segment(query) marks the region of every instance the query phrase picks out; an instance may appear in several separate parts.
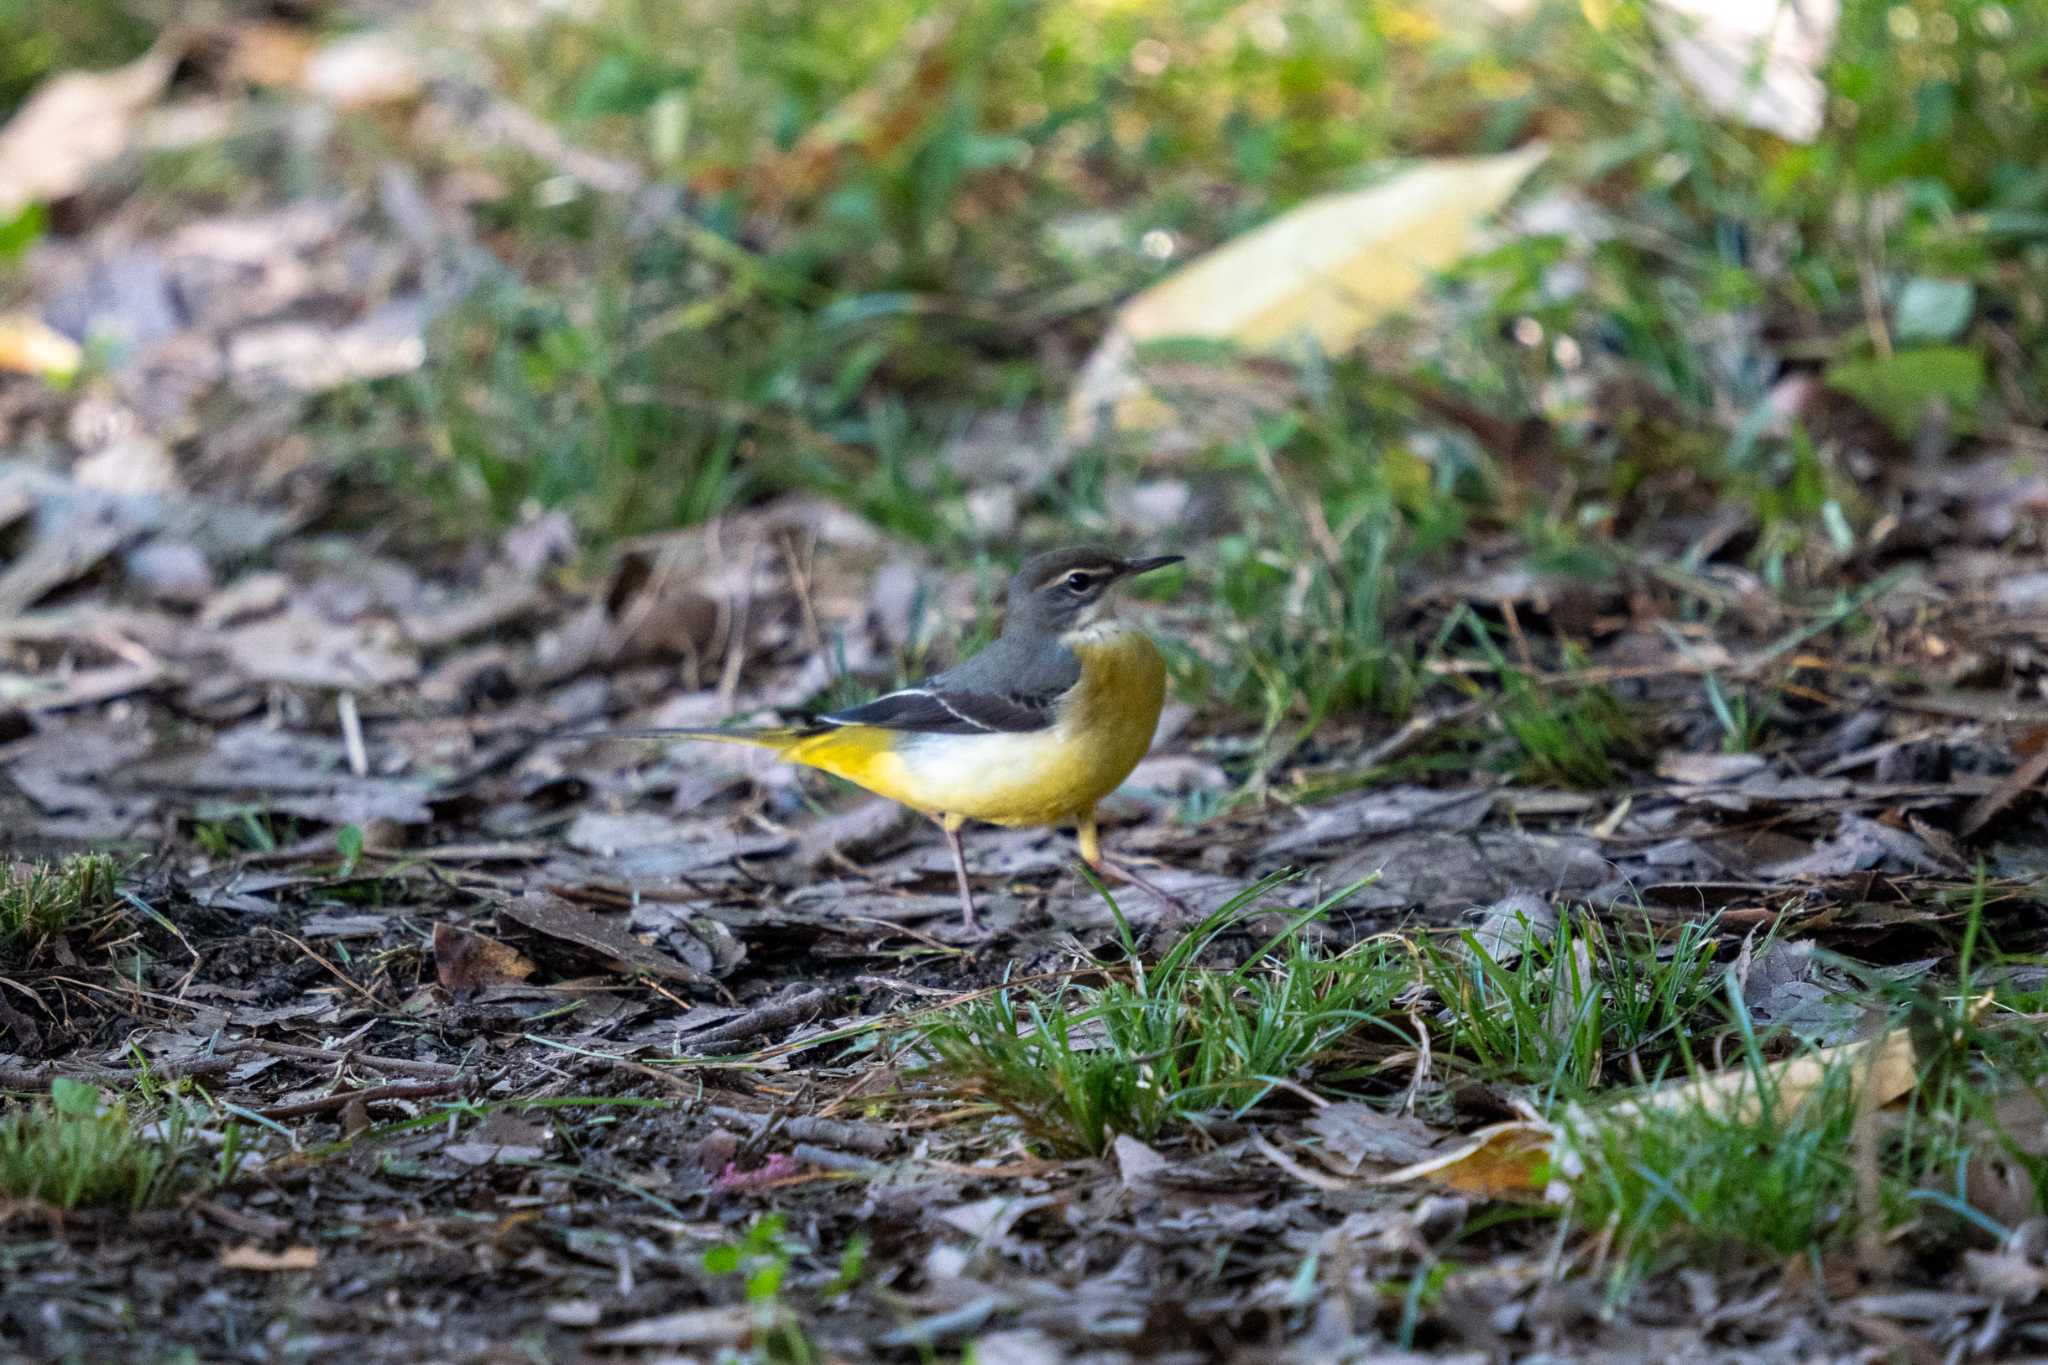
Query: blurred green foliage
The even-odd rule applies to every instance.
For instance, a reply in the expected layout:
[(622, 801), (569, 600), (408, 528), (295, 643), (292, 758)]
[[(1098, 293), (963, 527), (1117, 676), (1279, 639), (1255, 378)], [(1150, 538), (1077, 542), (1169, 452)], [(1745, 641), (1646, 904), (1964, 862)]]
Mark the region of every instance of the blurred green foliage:
[(0, 0), (0, 120), (9, 117), (38, 82), (53, 74), (79, 67), (94, 68), (112, 66), (132, 59), (148, 49), (155, 32), (153, 25), (119, 0), (71, 0), (53, 4), (46, 0)]

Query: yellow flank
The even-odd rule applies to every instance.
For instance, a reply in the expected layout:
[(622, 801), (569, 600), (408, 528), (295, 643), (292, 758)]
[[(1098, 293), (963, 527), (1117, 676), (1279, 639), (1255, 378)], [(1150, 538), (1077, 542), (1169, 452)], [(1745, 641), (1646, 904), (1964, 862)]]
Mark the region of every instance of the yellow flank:
[(1164, 700), (1165, 667), (1157, 648), (1142, 631), (1114, 620), (1076, 630), (1062, 639), (1081, 661), (1081, 680), (1062, 701), (1052, 728), (1036, 732), (980, 734), (909, 734), (868, 726), (849, 726), (803, 738), (761, 735), (762, 741), (790, 760), (827, 771), (929, 815), (952, 815), (1012, 826), (1053, 824), (1083, 816), (1120, 785), (1150, 748)]

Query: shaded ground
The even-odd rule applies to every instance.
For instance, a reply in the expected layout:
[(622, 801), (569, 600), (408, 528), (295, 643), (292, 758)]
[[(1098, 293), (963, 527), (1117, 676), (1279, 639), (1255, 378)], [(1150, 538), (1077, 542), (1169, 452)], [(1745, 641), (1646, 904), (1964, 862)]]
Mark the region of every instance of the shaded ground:
[[(184, 1079), (199, 1122), (187, 1191), (140, 1213), (0, 1205), (0, 1341), (29, 1358), (756, 1359), (1385, 1359), (1402, 1350), (1474, 1358), (1962, 1358), (2044, 1350), (2038, 1111), (2012, 1124), (2006, 1186), (1969, 1155), (1873, 1248), (1838, 1210), (1810, 1248), (1681, 1247), (1620, 1293), (1611, 1237), (1539, 1200), (1380, 1177), (1558, 1097), (1554, 1085), (1356, 1028), (1243, 1105), (1081, 1156), (1031, 1130), (982, 1083), (925, 1067), (916, 1025), (1001, 983), (1117, 980), (1132, 969), (1111, 907), (1078, 877), (1066, 833), (974, 830), (969, 847), (992, 938), (964, 936), (937, 833), (888, 806), (732, 750), (577, 738), (592, 727), (699, 724), (843, 701), (948, 662), (986, 633), (1009, 545), (1111, 535), (1186, 551), (1187, 574), (1126, 609), (1172, 643), (1177, 690), (1152, 755), (1105, 810), (1108, 839), (1203, 915), (1269, 874), (1294, 870), (1203, 950), (1219, 966), (1250, 961), (1297, 911), (1352, 888), (1303, 932), (1322, 950), (1548, 914), (1669, 945), (1702, 925), (1716, 976), (1779, 1056), (1867, 1036), (1954, 995), (1966, 935), (2004, 1028), (2039, 1033), (2048, 715), (2040, 690), (2047, 491), (2029, 273), (1977, 337), (2009, 390), (1965, 419), (1938, 390), (1899, 427), (1816, 372), (1763, 315), (1728, 350), (1772, 362), (1769, 423), (1700, 404), (1786, 456), (1768, 475), (1686, 464), (1689, 411), (1624, 367), (1556, 379), (1589, 428), (1377, 374), (1336, 381), (1375, 414), (1403, 383), (1439, 444), (1373, 446), (1282, 380), (1300, 428), (1203, 463), (1056, 455), (1047, 398), (923, 430), (933, 471), (903, 477), (880, 429), (736, 386), (732, 438), (758, 464), (689, 505), (647, 450), (697, 428), (634, 428), (656, 402), (596, 392), (633, 365), (518, 291), (582, 268), (490, 175), (604, 201), (635, 248), (717, 234), (712, 211), (473, 85), (441, 79), (406, 93), (404, 135), (292, 98), (232, 109), (248, 164), (144, 194), (118, 174), (72, 195), (7, 287), (55, 328), (121, 340), (76, 386), (0, 374), (0, 850), (21, 861), (98, 847), (122, 853), (129, 895), (95, 921), (0, 957), (0, 1086), (23, 1097), (71, 1075), (114, 1089)], [(239, 79), (203, 44), (170, 89), (200, 113)], [(1117, 899), (1155, 963), (1186, 928), (1141, 894)], [(1056, 375), (1101, 317), (1031, 320)], [(1738, 1027), (1720, 1013), (1692, 1041), (1709, 1070), (1741, 1054)], [(1018, 338), (976, 334), (977, 381), (1017, 361)], [(689, 408), (688, 363), (628, 377)], [(1434, 557), (1357, 548), (1382, 516)], [(915, 354), (851, 385), (916, 394)], [(604, 431), (595, 456), (541, 448), (568, 428)], [(1486, 509), (1451, 485), (1480, 466), (1501, 485)], [(208, 156), (222, 130), (191, 114), (201, 134), (157, 153)], [(1453, 1000), (1405, 996), (1417, 1038)], [(1649, 1078), (1606, 1056), (1602, 1085)], [(592, 457), (623, 482), (574, 484)]]

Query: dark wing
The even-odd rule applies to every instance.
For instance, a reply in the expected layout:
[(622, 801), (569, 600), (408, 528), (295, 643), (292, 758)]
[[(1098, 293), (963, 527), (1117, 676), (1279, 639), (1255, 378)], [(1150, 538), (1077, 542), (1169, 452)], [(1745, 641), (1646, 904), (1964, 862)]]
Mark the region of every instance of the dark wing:
[(817, 724), (832, 726), (865, 725), (903, 732), (940, 734), (1019, 733), (1047, 729), (1053, 724), (1058, 693), (1043, 695), (1012, 694), (1004, 695), (923, 687), (889, 693), (861, 705), (815, 718)]

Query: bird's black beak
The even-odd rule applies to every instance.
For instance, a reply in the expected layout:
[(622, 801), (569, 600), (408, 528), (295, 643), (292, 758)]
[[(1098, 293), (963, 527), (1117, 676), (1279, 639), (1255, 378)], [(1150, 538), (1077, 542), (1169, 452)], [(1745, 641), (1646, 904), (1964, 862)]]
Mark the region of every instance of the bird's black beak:
[(1184, 561), (1184, 556), (1174, 554), (1125, 561), (1122, 567), (1120, 576), (1135, 576)]

